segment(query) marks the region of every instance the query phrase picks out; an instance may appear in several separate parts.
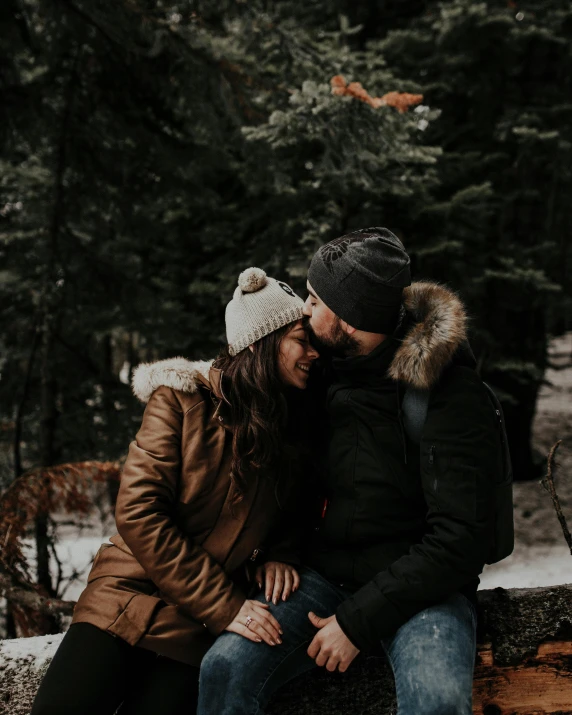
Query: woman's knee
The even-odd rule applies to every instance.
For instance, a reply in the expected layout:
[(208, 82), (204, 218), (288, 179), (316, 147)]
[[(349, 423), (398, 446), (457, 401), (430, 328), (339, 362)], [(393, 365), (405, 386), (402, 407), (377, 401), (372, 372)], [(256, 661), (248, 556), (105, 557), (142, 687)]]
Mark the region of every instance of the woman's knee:
[[(77, 696), (77, 694), (69, 691), (66, 687), (65, 683), (62, 682), (58, 692), (54, 688), (41, 686), (34, 701), (30, 715), (78, 715), (79, 712), (86, 713), (92, 713), (87, 700)], [(110, 713), (115, 711), (109, 710)], [(105, 715), (105, 711), (101, 714)]]
[(69, 711), (61, 711), (60, 704), (53, 701), (53, 699), (42, 697), (39, 692), (33, 704), (33, 707), (31, 711), (31, 715), (61, 715), (68, 715)]
[(123, 698), (126, 660), (126, 654), (133, 650), (130, 646), (89, 624), (80, 623), (72, 625), (60, 644), (41, 683), (30, 715), (105, 715), (114, 713)]

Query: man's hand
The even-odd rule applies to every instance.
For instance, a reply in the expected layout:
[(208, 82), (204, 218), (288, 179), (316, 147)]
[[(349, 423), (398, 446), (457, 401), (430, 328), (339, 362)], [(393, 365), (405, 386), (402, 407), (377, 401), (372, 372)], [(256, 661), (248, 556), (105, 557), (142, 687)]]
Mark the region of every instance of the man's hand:
[(315, 660), (317, 666), (325, 665), (327, 670), (332, 672), (339, 668), (339, 672), (345, 672), (360, 651), (353, 645), (340, 628), (335, 615), (322, 619), (312, 612), (307, 615), (311, 622), (316, 628), (320, 629), (313, 639), (307, 651), (308, 655)]

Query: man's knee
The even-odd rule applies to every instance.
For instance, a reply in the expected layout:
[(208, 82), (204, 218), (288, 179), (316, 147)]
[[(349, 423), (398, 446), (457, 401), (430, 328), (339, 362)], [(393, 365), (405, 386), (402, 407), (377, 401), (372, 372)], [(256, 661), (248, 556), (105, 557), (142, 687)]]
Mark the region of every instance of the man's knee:
[(427, 679), (410, 683), (410, 690), (400, 693), (399, 712), (418, 715), (470, 715), (472, 711), (472, 684), (456, 679), (449, 675), (449, 677)]
[(220, 687), (234, 681), (240, 682), (244, 681), (244, 672), (245, 664), (250, 659), (247, 652), (250, 642), (241, 636), (229, 633), (219, 637), (215, 643), (205, 655), (200, 665), (200, 679), (201, 685), (213, 681)]
[[(235, 664), (232, 655), (223, 648), (221, 648), (217, 642), (206, 654), (203, 658), (200, 667), (200, 678), (201, 682), (215, 678), (220, 682), (224, 682), (232, 672)], [(225, 680), (221, 680), (223, 676)]]
[(253, 655), (248, 646), (253, 644), (241, 636), (229, 633), (219, 637), (215, 643), (202, 660), (199, 679), (198, 713), (216, 713), (220, 715), (238, 715), (259, 711), (259, 704), (257, 700), (257, 681), (251, 676), (258, 676), (257, 668), (250, 669), (249, 665), (253, 664)]
[(438, 693), (434, 693), (428, 699), (431, 709), (423, 710), (426, 715), (470, 715), (472, 712), (472, 691), (462, 687), (456, 687), (454, 683), (449, 682), (443, 685)]

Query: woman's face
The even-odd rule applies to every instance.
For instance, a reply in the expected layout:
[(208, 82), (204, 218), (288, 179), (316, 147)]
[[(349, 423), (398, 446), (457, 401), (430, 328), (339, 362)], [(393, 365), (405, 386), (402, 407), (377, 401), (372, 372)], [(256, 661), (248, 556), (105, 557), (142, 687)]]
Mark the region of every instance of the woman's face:
[(280, 346), (278, 360), (278, 368), (280, 379), (284, 384), (305, 390), (307, 383), (311, 364), (320, 355), (310, 344), (307, 332), (302, 325), (302, 321), (297, 321), (283, 337)]

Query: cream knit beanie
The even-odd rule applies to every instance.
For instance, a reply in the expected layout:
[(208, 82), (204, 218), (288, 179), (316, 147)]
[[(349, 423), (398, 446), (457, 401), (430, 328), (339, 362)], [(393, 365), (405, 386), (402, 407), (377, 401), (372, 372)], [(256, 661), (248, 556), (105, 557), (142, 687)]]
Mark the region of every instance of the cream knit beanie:
[(286, 283), (268, 277), (262, 269), (251, 267), (241, 273), (232, 300), (227, 304), (225, 316), (227, 341), (230, 355), (234, 356), (263, 337), (276, 330), (303, 317), (303, 302)]

